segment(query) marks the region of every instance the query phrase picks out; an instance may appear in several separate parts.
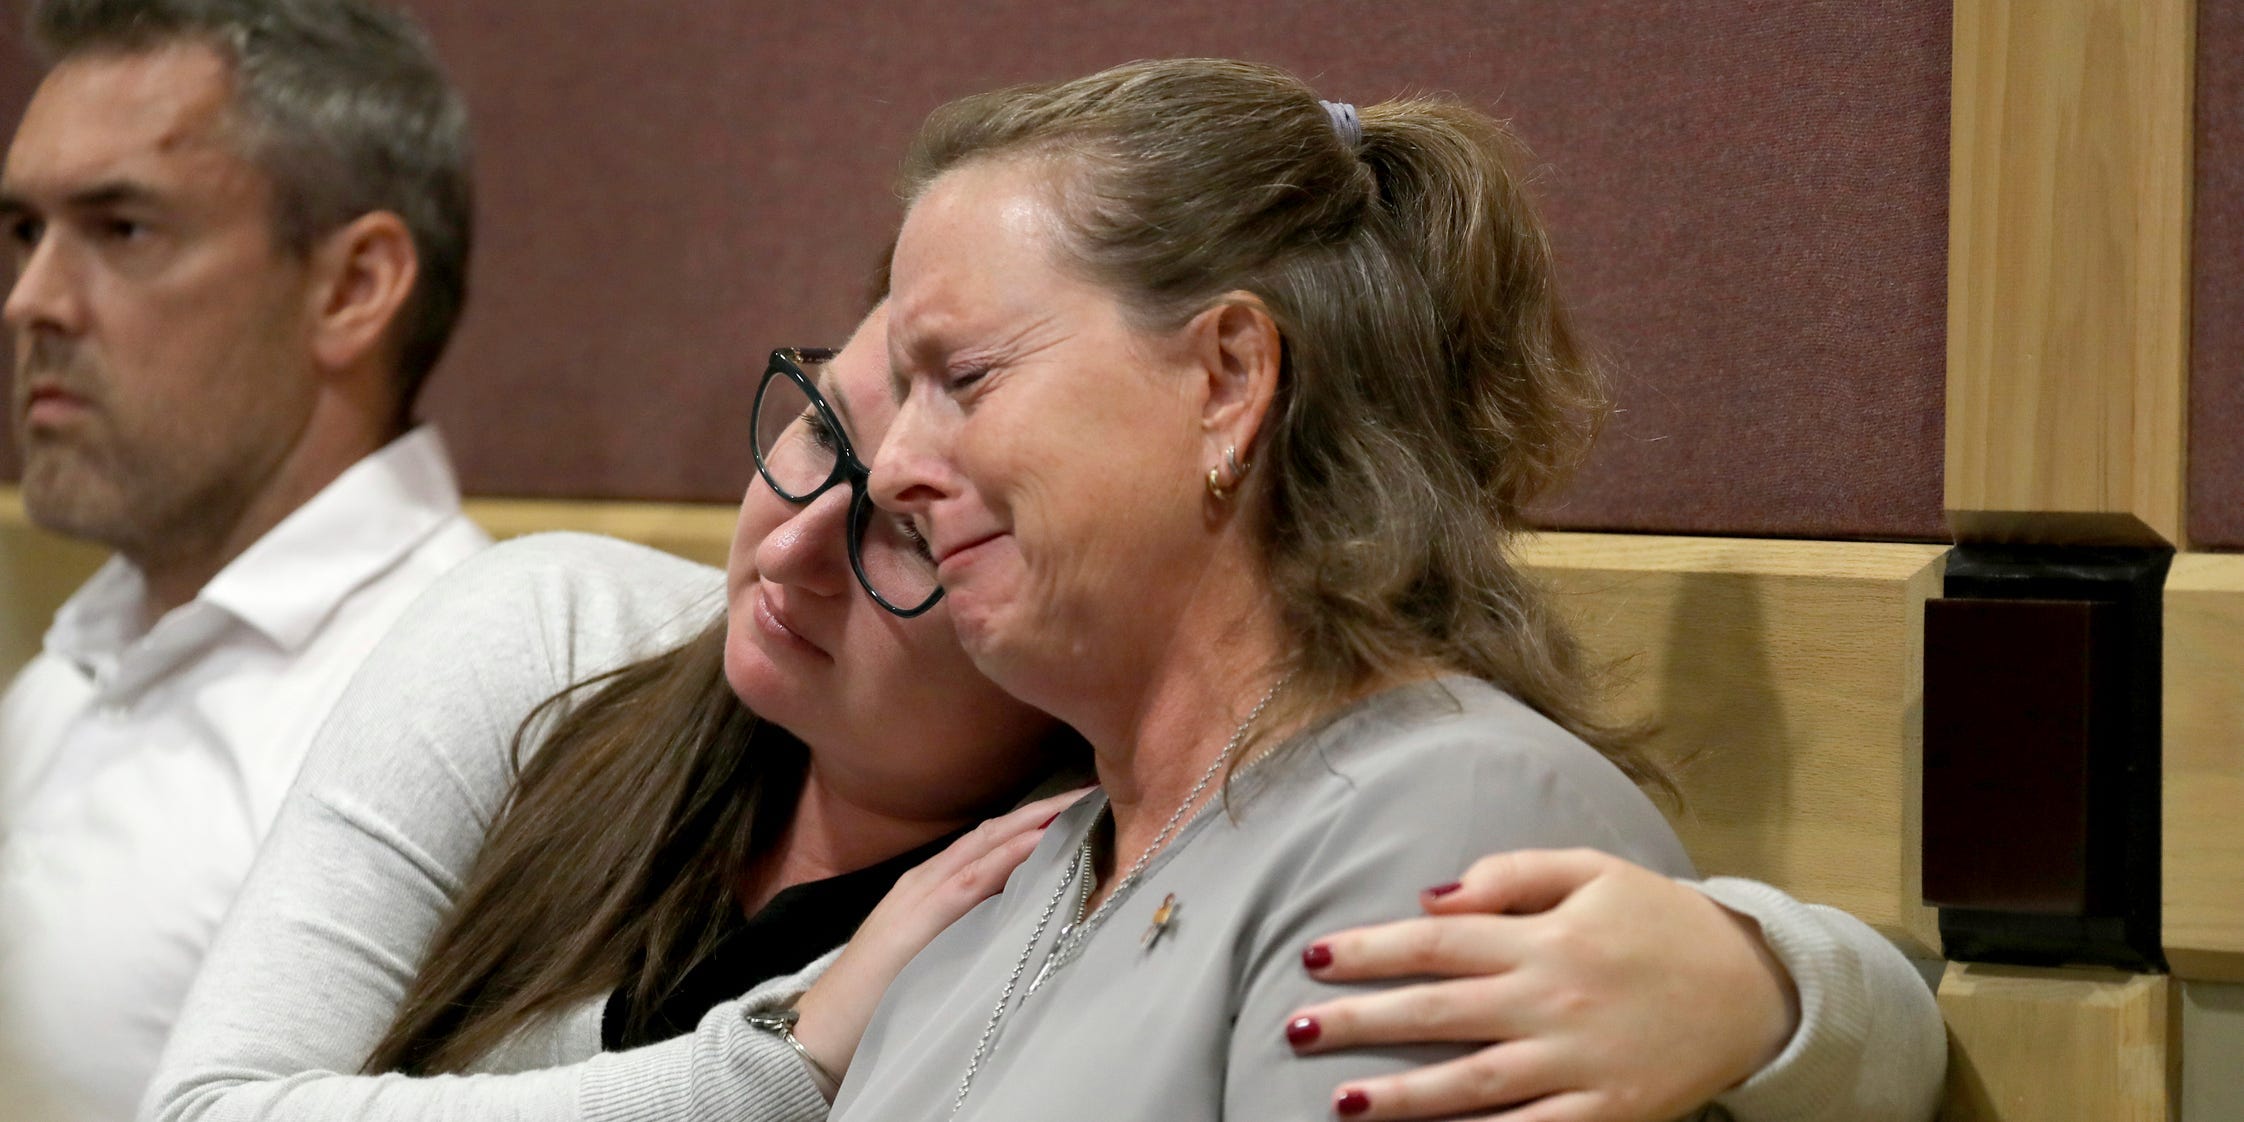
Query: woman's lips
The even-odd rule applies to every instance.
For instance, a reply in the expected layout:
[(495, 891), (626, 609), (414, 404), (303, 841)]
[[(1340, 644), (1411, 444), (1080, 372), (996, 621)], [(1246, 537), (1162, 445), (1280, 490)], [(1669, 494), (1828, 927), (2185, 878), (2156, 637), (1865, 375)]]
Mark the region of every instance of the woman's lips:
[(756, 590), (751, 613), (760, 630), (779, 643), (830, 660), (831, 656), (824, 648), (806, 638), (789, 624), (780, 606), (773, 602), (766, 587), (759, 585)]
[(987, 552), (987, 548), (1004, 537), (1004, 533), (993, 533), (955, 547), (939, 556), (937, 564), (937, 578), (939, 583), (948, 586), (960, 570), (972, 564), (975, 559)]

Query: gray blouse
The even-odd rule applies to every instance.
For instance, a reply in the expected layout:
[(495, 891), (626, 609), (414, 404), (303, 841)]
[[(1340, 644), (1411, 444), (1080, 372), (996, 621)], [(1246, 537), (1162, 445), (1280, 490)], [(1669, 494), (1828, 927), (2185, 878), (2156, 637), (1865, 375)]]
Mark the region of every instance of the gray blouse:
[[(1141, 883), (1032, 994), (1025, 993), (1074, 908), (1071, 889), (1035, 945), (958, 1118), (1046, 1121), (1053, 1118), (1264, 1119), (1331, 1117), (1331, 1094), (1344, 1081), (1466, 1054), (1469, 1046), (1418, 1046), (1297, 1057), (1287, 1045), (1282, 1026), (1291, 1010), (1354, 988), (1318, 982), (1303, 970), (1300, 952), (1317, 937), (1345, 928), (1417, 913), (1417, 894), (1492, 851), (1590, 846), (1678, 877), (1692, 874), (1688, 858), (1656, 808), (1595, 750), (1496, 688), (1473, 679), (1451, 678), (1387, 691), (1360, 705), (1235, 783), (1228, 810), (1219, 802), (1188, 824), (1148, 868)], [(833, 1117), (891, 1122), (946, 1118), (1001, 990), (1104, 803), (1096, 796), (1069, 809), (1002, 893), (944, 932), (892, 985), (856, 1055)], [(1145, 935), (1165, 897), (1174, 901), (1167, 927), (1148, 945)]]

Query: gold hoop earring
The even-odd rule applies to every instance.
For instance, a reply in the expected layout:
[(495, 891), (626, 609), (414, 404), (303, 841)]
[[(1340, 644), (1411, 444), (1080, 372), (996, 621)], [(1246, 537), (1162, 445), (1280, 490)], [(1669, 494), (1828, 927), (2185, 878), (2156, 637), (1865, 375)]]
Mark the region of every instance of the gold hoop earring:
[[(1228, 501), (1243, 481), (1246, 474), (1251, 467), (1251, 462), (1242, 464), (1237, 457), (1235, 446), (1227, 446), (1223, 455), (1224, 465), (1210, 468), (1206, 480), (1206, 485), (1210, 496), (1220, 503)], [(1226, 465), (1231, 473), (1231, 482), (1228, 487), (1223, 483), (1222, 473)]]
[(1206, 487), (1211, 498), (1220, 503), (1228, 501), (1232, 492), (1220, 483), (1220, 467), (1210, 467), (1206, 479)]

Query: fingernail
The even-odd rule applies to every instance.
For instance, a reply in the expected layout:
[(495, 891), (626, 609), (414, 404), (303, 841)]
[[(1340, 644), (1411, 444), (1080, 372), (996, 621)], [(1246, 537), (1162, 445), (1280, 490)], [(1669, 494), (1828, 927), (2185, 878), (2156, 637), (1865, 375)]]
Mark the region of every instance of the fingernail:
[(1426, 890), (1426, 894), (1431, 897), (1437, 898), (1445, 896), (1457, 891), (1462, 888), (1461, 882), (1455, 881), (1435, 886)]
[(1285, 1028), (1286, 1037), (1290, 1045), (1297, 1049), (1305, 1048), (1314, 1043), (1321, 1034), (1321, 1025), (1314, 1017), (1303, 1016), (1290, 1021)]
[(1334, 956), (1328, 944), (1320, 942), (1311, 944), (1303, 950), (1301, 957), (1305, 969), (1312, 971), (1322, 969), (1331, 965)]
[(1049, 828), (1063, 812), (1056, 812), (1042, 823), (1039, 827), (1039, 829)]
[(1337, 1097), (1334, 1107), (1336, 1113), (1343, 1117), (1359, 1115), (1369, 1110), (1371, 1104), (1368, 1095), (1359, 1088), (1347, 1088)]

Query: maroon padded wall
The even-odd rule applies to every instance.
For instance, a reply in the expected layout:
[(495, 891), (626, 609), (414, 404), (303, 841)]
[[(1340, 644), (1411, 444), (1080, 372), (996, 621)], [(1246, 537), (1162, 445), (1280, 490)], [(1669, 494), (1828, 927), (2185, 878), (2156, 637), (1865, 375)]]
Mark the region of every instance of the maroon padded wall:
[[(5, 127), (11, 137), (22, 110), (36, 84), (37, 74), (22, 36), (24, 0), (0, 0), (0, 127)], [(12, 365), (12, 357), (1, 361)]]
[(2197, 142), (2195, 157), (2192, 342), (2189, 449), (2189, 531), (2194, 545), (2204, 548), (2244, 549), (2244, 54), (2244, 4), (2198, 5)]
[(19, 0), (0, 0), (0, 110), (4, 110), (10, 131), (35, 83), (36, 75), (22, 37), (22, 18)]
[(469, 97), (479, 130), (482, 228), (470, 315), (425, 410), (447, 428), (471, 490), (494, 494), (724, 499), (751, 473), (742, 439), (748, 375), (772, 345), (835, 341), (848, 327), (897, 213), (889, 172), (916, 120), (945, 98), (1004, 83), (1065, 77), (1136, 57), (1204, 53), (1270, 60), (1307, 75), (1326, 96), (1366, 103), (1412, 90), (1449, 92), (1510, 117), (1543, 160), (1546, 207), (1585, 327), (1614, 365), (1622, 410), (1588, 469), (1545, 517), (1560, 527), (1813, 536), (1940, 537), (1949, 43), (1947, 6), (1912, 0), (1703, 4), (1681, 0), (1592, 0), (1564, 5), (1212, 0), (1189, 4), (1000, 0), (957, 6), (847, 0), (811, 5), (672, 0), (656, 7), (601, 0), (413, 0)]

